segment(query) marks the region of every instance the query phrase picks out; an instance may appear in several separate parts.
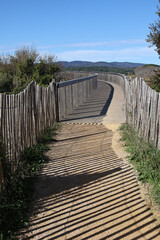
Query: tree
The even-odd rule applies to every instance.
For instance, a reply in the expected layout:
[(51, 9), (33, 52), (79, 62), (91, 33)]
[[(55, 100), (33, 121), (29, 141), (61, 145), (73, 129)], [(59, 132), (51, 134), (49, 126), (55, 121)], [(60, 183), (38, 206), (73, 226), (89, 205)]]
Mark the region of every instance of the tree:
[(157, 52), (160, 58), (160, 9), (157, 5), (158, 11), (156, 13), (158, 16), (157, 22), (156, 20), (155, 23), (150, 24), (149, 28), (150, 30), (149, 36), (148, 34), (147, 37), (146, 41), (150, 43), (152, 47), (153, 46), (156, 46), (156, 49), (155, 49)]
[(14, 89), (16, 89), (16, 91), (23, 90), (31, 80), (33, 80), (32, 78), (34, 70), (34, 65), (38, 60), (39, 53), (35, 49), (27, 47), (23, 47), (23, 48), (16, 50), (14, 55), (12, 56), (10, 56), (10, 64), (13, 65), (15, 72), (14, 71), (13, 81)]
[(3, 72), (0, 72), (0, 92), (3, 93), (9, 91), (11, 88), (12, 90), (13, 85), (12, 84), (12, 79), (9, 77), (8, 77), (7, 73)]
[(40, 56), (36, 49), (27, 47), (23, 47), (23, 48), (16, 50), (14, 55), (10, 55), (5, 57), (0, 57), (0, 92), (7, 92), (12, 91), (13, 93), (17, 93), (21, 91), (28, 85), (30, 81), (34, 80), (38, 83), (42, 85), (47, 85), (51, 82), (53, 78), (56, 78), (57, 74), (60, 70), (60, 66), (56, 63), (56, 59), (53, 55), (43, 56), (45, 57)]
[[(159, 56), (160, 59), (160, 9), (157, 5), (157, 9), (158, 9), (156, 13), (158, 15), (158, 19), (153, 23), (149, 25), (150, 32), (148, 36), (147, 34), (147, 39), (145, 40), (151, 44), (150, 46), (154, 46), (156, 47), (155, 51), (156, 50)], [(160, 92), (160, 69), (156, 70), (155, 71), (155, 75), (152, 77), (150, 79), (149, 85), (155, 90), (159, 92)], [(160, 2), (160, 0), (159, 0), (159, 4)]]
[(60, 71), (60, 67), (56, 62), (55, 57), (52, 55), (45, 55), (44, 57), (40, 57), (39, 60), (38, 64), (35, 65), (35, 70), (33, 76), (34, 80), (38, 83), (42, 84), (43, 85), (47, 85), (51, 82), (53, 78), (55, 78), (57, 73)]

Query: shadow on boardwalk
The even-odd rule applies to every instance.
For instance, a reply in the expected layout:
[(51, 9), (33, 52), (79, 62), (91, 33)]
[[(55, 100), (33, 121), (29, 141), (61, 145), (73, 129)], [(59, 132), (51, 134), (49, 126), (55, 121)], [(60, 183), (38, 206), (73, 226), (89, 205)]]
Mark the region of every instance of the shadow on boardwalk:
[(106, 114), (108, 110), (114, 94), (114, 89), (112, 85), (108, 83), (102, 82), (98, 82), (98, 88), (94, 91), (93, 91), (91, 96), (89, 99), (76, 109), (74, 111), (72, 114), (68, 114), (64, 120), (63, 118), (63, 122), (68, 121), (77, 122), (85, 122), (87, 119), (87, 122), (101, 122), (103, 118)]
[(150, 210), (146, 205), (141, 196), (138, 184), (132, 168), (121, 159), (117, 157), (111, 147), (113, 132), (106, 129), (103, 125), (85, 124), (62, 124), (62, 127), (57, 137), (57, 142), (51, 145), (51, 149), (47, 154), (49, 161), (44, 167), (35, 186), (35, 200), (33, 204), (33, 211), (28, 228), (23, 231), (19, 239), (43, 239), (47, 240), (56, 239), (115, 239), (125, 239), (129, 240), (134, 239), (160, 239), (159, 227)]

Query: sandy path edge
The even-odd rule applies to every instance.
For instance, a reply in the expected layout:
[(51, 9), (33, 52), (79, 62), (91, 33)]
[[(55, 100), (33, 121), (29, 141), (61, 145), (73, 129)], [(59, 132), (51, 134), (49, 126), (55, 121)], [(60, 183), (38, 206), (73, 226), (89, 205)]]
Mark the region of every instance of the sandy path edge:
[(151, 190), (152, 186), (151, 185), (147, 183), (143, 183), (138, 180), (138, 174), (133, 164), (129, 162), (127, 156), (130, 154), (125, 151), (124, 141), (123, 143), (121, 140), (121, 136), (119, 128), (120, 128), (121, 124), (107, 124), (103, 123), (103, 124), (107, 129), (111, 130), (114, 134), (113, 133), (112, 143), (112, 147), (118, 157), (121, 158), (134, 169), (135, 174), (138, 182), (142, 198), (143, 199), (145, 200), (146, 204), (151, 210), (154, 216), (157, 220), (160, 225), (160, 206), (155, 203), (151, 195)]

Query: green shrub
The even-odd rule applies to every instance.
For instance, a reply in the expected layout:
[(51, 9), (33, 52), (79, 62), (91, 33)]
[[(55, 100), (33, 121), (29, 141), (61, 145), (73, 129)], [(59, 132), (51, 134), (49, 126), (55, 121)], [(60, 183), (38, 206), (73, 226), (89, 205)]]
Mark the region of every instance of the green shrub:
[(57, 73), (60, 72), (61, 67), (56, 62), (56, 58), (52, 55), (41, 57), (39, 53), (38, 53), (36, 49), (27, 47), (22, 47), (22, 48), (15, 51), (14, 55), (11, 55), (3, 57), (0, 56), (0, 92), (7, 92), (18, 93), (20, 92), (33, 80), (40, 84), (44, 86), (48, 85), (51, 81), (51, 80), (55, 78), (56, 80)]
[(126, 151), (130, 153), (129, 157), (128, 157), (130, 162), (131, 161), (135, 167), (138, 173), (138, 179), (144, 183), (145, 182), (146, 182), (152, 185), (152, 191), (154, 200), (159, 204), (160, 204), (160, 150), (156, 149), (156, 147), (151, 144), (146, 142), (141, 138), (139, 137), (137, 133), (132, 126), (126, 125), (128, 124), (123, 124), (121, 128), (120, 127), (122, 138), (122, 139), (125, 143)]
[(8, 73), (0, 72), (0, 91), (1, 93), (8, 92), (12, 89), (13, 85), (12, 83), (12, 79), (6, 74)]

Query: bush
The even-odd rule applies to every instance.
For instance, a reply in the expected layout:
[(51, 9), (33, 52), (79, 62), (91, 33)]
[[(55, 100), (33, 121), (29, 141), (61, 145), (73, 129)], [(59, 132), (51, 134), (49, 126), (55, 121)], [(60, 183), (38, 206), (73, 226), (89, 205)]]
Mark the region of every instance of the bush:
[(154, 200), (159, 204), (160, 204), (160, 150), (156, 149), (152, 144), (146, 142), (138, 136), (138, 134), (133, 128), (133, 127), (126, 124), (123, 124), (121, 128), (120, 127), (122, 138), (122, 139), (125, 143), (126, 149), (126, 151), (130, 153), (129, 157), (128, 157), (130, 162), (131, 161), (134, 165), (138, 173), (138, 180), (142, 181), (144, 183), (149, 183), (152, 187), (152, 192)]
[(26, 47), (24, 47), (14, 52), (16, 53), (12, 56), (1, 57), (0, 60), (0, 86), (1, 88), (0, 92), (10, 92), (17, 93), (21, 91), (33, 80), (42, 85), (48, 85), (51, 81), (52, 79), (56, 78), (57, 73), (60, 71), (60, 67), (56, 62), (55, 57), (51, 55), (42, 57), (39, 54), (35, 49)]
[(149, 82), (149, 86), (153, 89), (158, 92), (160, 92), (160, 70), (156, 70), (158, 71), (155, 71), (155, 75), (152, 77), (151, 78)]
[(12, 80), (7, 74), (7, 73), (0, 72), (0, 87), (1, 93), (8, 92), (13, 88), (13, 85)]

